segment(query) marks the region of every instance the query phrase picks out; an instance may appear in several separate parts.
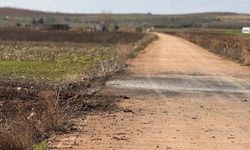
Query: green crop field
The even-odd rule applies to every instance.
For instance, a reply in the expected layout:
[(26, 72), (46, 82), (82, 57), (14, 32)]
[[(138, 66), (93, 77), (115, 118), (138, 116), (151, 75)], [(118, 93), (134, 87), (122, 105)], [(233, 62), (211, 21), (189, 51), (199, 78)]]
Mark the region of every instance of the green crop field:
[(95, 70), (100, 69), (100, 64), (103, 62), (108, 62), (113, 60), (121, 49), (126, 46), (136, 42), (143, 38), (143, 34), (131, 33), (87, 33), (65, 32), (48, 32), (26, 31), (1, 31), (0, 40), (0, 80), (3, 81), (9, 80), (20, 81), (32, 81), (36, 82), (43, 81), (50, 81), (56, 82), (69, 81), (83, 77), (87, 74)]
[(0, 52), (0, 78), (6, 80), (6, 78), (10, 80), (14, 79), (23, 80), (68, 80), (68, 78), (72, 76), (76, 77), (81, 75), (92, 69), (97, 64), (107, 59), (112, 59), (115, 54), (115, 50), (120, 49), (114, 45), (109, 45), (104, 46), (96, 44), (77, 43), (73, 43), (65, 42), (67, 43), (35, 42), (13, 42), (0, 42), (1, 46), (0, 47), (1, 54)]

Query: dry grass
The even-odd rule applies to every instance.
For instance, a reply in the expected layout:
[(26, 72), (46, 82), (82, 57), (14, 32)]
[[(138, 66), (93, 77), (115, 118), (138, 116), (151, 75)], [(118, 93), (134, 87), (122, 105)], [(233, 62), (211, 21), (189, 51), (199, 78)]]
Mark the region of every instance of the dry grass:
[(238, 35), (230, 35), (221, 33), (217, 33), (197, 32), (174, 32), (176, 33), (171, 33), (186, 39), (192, 42), (210, 50), (210, 51), (220, 55), (228, 57), (237, 61), (245, 65), (250, 65), (250, 36)]
[[(7, 132), (1, 132), (0, 135), (0, 149), (3, 150), (25, 150), (26, 148), (20, 140), (17, 140), (17, 137), (13, 138), (15, 137), (11, 134)], [(24, 137), (19, 137), (22, 138)]]
[(24, 105), (20, 105), (18, 109), (18, 115), (11, 119), (1, 126), (0, 131), (0, 149), (9, 150), (22, 150), (31, 149), (34, 147), (34, 143), (38, 143), (40, 141), (48, 138), (53, 132), (57, 131), (61, 131), (65, 129), (67, 121), (67, 117), (64, 115), (63, 110), (58, 101), (57, 95), (50, 91), (46, 91), (41, 93), (42, 101), (32, 107), (30, 111), (28, 107)]

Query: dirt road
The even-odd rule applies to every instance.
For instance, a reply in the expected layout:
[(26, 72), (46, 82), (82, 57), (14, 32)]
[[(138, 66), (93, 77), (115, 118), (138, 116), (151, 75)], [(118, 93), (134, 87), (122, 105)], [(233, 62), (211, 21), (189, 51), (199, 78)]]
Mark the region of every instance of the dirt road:
[(242, 66), (232, 61), (224, 59), (209, 52), (202, 48), (182, 39), (167, 35), (159, 34), (159, 39), (152, 44), (137, 58), (128, 62), (128, 67), (125, 74), (115, 77), (107, 83), (107, 87), (102, 93), (114, 95), (125, 95), (131, 98), (126, 98), (117, 104), (118, 108), (112, 112), (103, 112), (91, 114), (88, 118), (84, 120), (80, 118), (76, 120), (78, 126), (82, 132), (73, 133), (56, 137), (53, 144), (55, 149), (68, 149), (123, 150), (152, 150), (156, 149), (163, 150), (190, 150), (213, 149), (246, 150), (250, 149), (250, 68)]

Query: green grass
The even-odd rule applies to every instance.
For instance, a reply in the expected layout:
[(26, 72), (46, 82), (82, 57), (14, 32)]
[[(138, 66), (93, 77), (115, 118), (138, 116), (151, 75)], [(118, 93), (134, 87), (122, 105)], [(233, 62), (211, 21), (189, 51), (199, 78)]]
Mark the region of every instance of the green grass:
[(241, 30), (237, 29), (222, 29), (222, 31), (224, 34), (237, 35), (246, 35), (244, 34), (243, 34)]
[(237, 35), (250, 36), (250, 34), (243, 34), (241, 30), (242, 29), (216, 29), (210, 28), (212, 29), (208, 28), (160, 28), (155, 30), (158, 32), (199, 32), (197, 33), (201, 32), (216, 33), (226, 34), (231, 35)]
[(222, 31), (224, 34), (235, 35), (249, 36), (250, 36), (250, 34), (244, 34), (243, 35), (242, 30), (238, 29), (222, 29)]
[(82, 62), (81, 64), (73, 63), (59, 63), (51, 62), (31, 61), (17, 61), (14, 60), (10, 61), (0, 61), (0, 74), (1, 78), (6, 78), (19, 79), (28, 80), (32, 79), (37, 80), (58, 80), (62, 79), (67, 75), (71, 75), (83, 73), (89, 68), (89, 64), (86, 62)]
[(46, 141), (42, 141), (42, 142), (36, 145), (35, 146), (34, 150), (48, 150), (49, 147)]
[[(55, 56), (48, 56), (45, 52), (47, 53), (48, 49), (46, 47), (45, 51), (40, 50), (35, 54), (33, 53), (37, 51), (32, 51), (31, 58), (28, 57), (24, 59), (17, 58), (15, 55), (22, 55), (22, 53), (27, 53), (27, 51), (12, 51), (11, 55), (15, 56), (15, 57), (7, 57), (10, 59), (5, 60), (0, 58), (0, 79), (4, 80), (33, 81), (56, 81), (56, 82), (64, 80), (65, 81), (72, 80), (80, 77), (89, 72), (97, 66), (97, 64), (103, 61), (110, 60), (115, 56), (117, 48), (112, 46), (103, 47), (97, 46), (92, 48), (92, 50), (84, 54), (84, 52), (79, 53), (75, 52), (74, 54), (74, 49), (71, 49), (71, 52), (64, 50), (60, 53), (55, 53), (54, 52)], [(9, 52), (7, 56), (10, 56)]]

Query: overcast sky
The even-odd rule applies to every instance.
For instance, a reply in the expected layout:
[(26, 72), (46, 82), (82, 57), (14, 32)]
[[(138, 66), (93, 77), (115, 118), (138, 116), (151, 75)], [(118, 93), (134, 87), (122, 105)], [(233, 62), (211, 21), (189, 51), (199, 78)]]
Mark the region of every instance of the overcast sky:
[(150, 12), (160, 14), (180, 14), (184, 13), (207, 12), (231, 12), (246, 13), (250, 13), (250, 0), (0, 0), (0, 7), (8, 6), (11, 7), (24, 8), (28, 9), (48, 11), (59, 12), (84, 13), (99, 13), (105, 11), (109, 11), (113, 13), (143, 13)]

